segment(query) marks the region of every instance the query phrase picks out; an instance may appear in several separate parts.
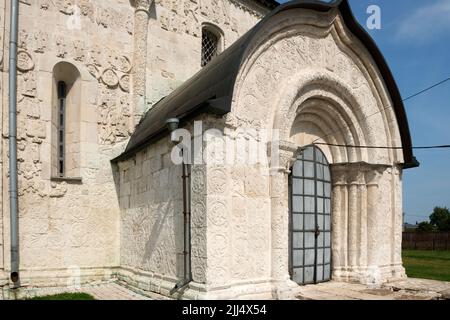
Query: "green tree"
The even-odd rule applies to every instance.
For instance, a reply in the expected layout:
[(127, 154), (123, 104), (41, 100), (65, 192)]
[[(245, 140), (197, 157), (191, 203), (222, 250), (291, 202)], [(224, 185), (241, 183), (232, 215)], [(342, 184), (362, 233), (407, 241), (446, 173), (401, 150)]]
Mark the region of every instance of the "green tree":
[(433, 232), (434, 230), (434, 228), (432, 224), (428, 222), (422, 222), (418, 224), (417, 232)]
[(430, 219), (431, 225), (432, 225), (439, 231), (450, 231), (450, 210), (446, 207), (435, 207), (432, 214), (430, 215)]

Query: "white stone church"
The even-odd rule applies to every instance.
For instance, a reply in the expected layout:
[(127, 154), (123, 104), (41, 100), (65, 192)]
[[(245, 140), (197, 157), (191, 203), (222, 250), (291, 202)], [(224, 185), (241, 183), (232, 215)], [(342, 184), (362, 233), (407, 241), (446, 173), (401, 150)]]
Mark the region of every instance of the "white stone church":
[[(281, 5), (273, 0), (19, 0), (17, 56), (10, 56), (13, 36), (10, 27), (12, 0), (0, 1), (0, 109), (2, 121), (0, 223), (0, 288), (65, 286), (75, 281), (82, 283), (115, 279), (138, 289), (184, 299), (287, 298), (300, 286), (335, 280), (375, 285), (406, 277), (401, 258), (402, 218), (402, 170), (417, 166), (401, 96), (387, 64), (377, 46), (353, 16), (348, 1), (294, 1)], [(244, 156), (259, 153), (258, 161), (212, 161), (243, 146)], [(11, 91), (13, 81), (14, 57), (17, 61), (17, 92)], [(17, 147), (17, 160), (10, 156)], [(173, 161), (179, 154), (184, 162)], [(14, 179), (18, 182), (16, 199)], [(17, 136), (11, 135), (17, 125)]]

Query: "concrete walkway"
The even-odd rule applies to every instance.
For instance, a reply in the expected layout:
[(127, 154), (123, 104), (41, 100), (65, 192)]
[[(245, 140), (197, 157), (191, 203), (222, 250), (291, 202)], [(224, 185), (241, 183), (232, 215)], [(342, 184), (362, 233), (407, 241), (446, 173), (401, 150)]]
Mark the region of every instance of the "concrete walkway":
[(301, 300), (431, 300), (450, 299), (450, 282), (445, 282), (429, 280), (408, 278), (404, 280), (387, 284), (379, 288), (370, 288), (365, 285), (336, 282), (331, 282), (314, 285), (310, 285), (299, 287), (296, 297)]
[(168, 300), (169, 298), (150, 292), (143, 294), (144, 293), (132, 290), (113, 281), (105, 282), (86, 285), (81, 286), (81, 288), (54, 287), (44, 288), (22, 288), (15, 298), (11, 297), (11, 291), (3, 291), (4, 299), (25, 299), (40, 296), (44, 296), (65, 293), (86, 293), (92, 295), (97, 300)]
[[(299, 287), (295, 290), (296, 299), (301, 300), (433, 300), (450, 299), (450, 282), (445, 282), (429, 280), (408, 278), (404, 280), (387, 284), (379, 288), (372, 288), (359, 284), (353, 284), (333, 281), (315, 285), (310, 285)], [(154, 293), (146, 292), (136, 291), (114, 281), (83, 285), (81, 288), (25, 288), (20, 291), (19, 299), (70, 292), (81, 292), (90, 294), (97, 300), (169, 300), (169, 298)], [(8, 291), (5, 291), (4, 299), (8, 299)], [(0, 300), (2, 297), (2, 290), (0, 290)]]

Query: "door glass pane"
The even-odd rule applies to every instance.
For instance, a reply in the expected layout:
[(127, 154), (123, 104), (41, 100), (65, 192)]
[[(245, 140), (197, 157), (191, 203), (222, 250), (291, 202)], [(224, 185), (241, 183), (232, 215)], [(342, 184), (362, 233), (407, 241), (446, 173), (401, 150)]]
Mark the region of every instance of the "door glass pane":
[(323, 198), (317, 198), (317, 211), (318, 213), (322, 213), (324, 212), (324, 208), (323, 203), (324, 205)]
[(317, 224), (319, 228), (319, 230), (322, 230), (320, 231), (324, 230), (324, 216), (319, 214), (318, 214), (317, 219)]
[(325, 264), (324, 270), (325, 268), (324, 272), (325, 270), (325, 279), (323, 280), (329, 280), (331, 279), (330, 266), (328, 263), (326, 266)]
[(314, 248), (315, 246), (315, 236), (313, 232), (305, 232), (305, 248)]
[(306, 179), (305, 182), (305, 194), (308, 195), (315, 195), (315, 185), (314, 180), (310, 180)]
[(331, 228), (330, 221), (330, 217), (329, 215), (325, 215), (325, 227), (324, 225), (325, 230), (330, 230)]
[(297, 282), (295, 283), (300, 283), (300, 284), (304, 282), (303, 279), (303, 268), (294, 268), (293, 273), (293, 281)]
[(311, 147), (310, 147), (306, 149), (304, 149), (302, 155), (303, 153), (303, 159), (306, 160), (312, 160), (310, 161), (314, 160), (314, 156), (313, 151), (315, 150)]
[(317, 264), (323, 264), (323, 258), (324, 250), (322, 249), (318, 249), (317, 252)]
[(312, 162), (304, 162), (304, 177), (309, 178), (314, 178), (314, 163)]
[(324, 183), (319, 181), (317, 183), (317, 196), (323, 197), (324, 195)]
[(294, 164), (293, 169), (293, 173), (294, 177), (302, 177), (303, 175), (302, 169), (303, 167), (303, 162), (301, 161), (296, 161)]
[(316, 154), (316, 161), (319, 163), (323, 163), (324, 160), (323, 157), (322, 153), (319, 151), (317, 151)]
[(305, 230), (314, 230), (316, 225), (315, 222), (315, 215), (313, 214), (305, 214)]
[(312, 283), (314, 280), (314, 267), (307, 267), (309, 268), (305, 268), (305, 277), (304, 282), (307, 283)]
[(325, 197), (331, 197), (331, 185), (330, 183), (326, 183), (325, 185), (324, 192)]
[(293, 196), (293, 208), (292, 208), (294, 212), (298, 213), (302, 213), (303, 211), (303, 197), (299, 196)]
[(303, 266), (303, 250), (294, 250), (293, 255), (293, 266), (296, 267)]
[(328, 248), (326, 249), (325, 250), (325, 261), (323, 262), (327, 263), (330, 263), (331, 259), (331, 252), (329, 248)]
[(317, 174), (317, 178), (321, 180), (325, 179), (324, 178), (324, 166), (320, 164), (316, 164)]
[(331, 213), (330, 206), (330, 199), (325, 199), (325, 213), (329, 214)]
[(315, 249), (311, 249), (309, 250), (305, 250), (305, 265), (314, 265), (315, 259)]
[(313, 197), (305, 197), (305, 205), (304, 212), (313, 213), (315, 212), (315, 198)]
[(302, 249), (303, 247), (303, 233), (299, 232), (295, 232), (294, 231), (292, 240), (293, 242), (293, 249)]
[(294, 178), (293, 181), (293, 194), (302, 195), (303, 195), (303, 181), (302, 179), (298, 179)]
[(324, 180), (328, 181), (332, 180), (330, 178), (330, 171), (328, 167), (327, 166), (324, 170)]
[(318, 265), (317, 268), (316, 274), (317, 276), (316, 280), (319, 282), (323, 281), (323, 267), (322, 265)]
[(319, 236), (317, 238), (317, 246), (319, 247), (323, 247), (324, 245), (324, 232), (320, 232)]
[(326, 232), (324, 233), (325, 235), (325, 246), (328, 246), (329, 247), (331, 243), (330, 238), (330, 232)]
[(303, 230), (303, 215), (301, 214), (295, 214), (294, 212), (293, 217), (293, 230)]

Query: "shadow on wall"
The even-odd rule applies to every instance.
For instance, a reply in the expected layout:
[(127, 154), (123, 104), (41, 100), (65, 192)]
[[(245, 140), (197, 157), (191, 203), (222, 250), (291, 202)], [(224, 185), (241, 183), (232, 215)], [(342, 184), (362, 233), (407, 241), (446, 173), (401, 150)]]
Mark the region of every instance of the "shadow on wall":
[[(125, 247), (135, 248), (141, 254), (133, 258), (132, 267), (139, 269), (143, 268), (148, 271), (170, 276), (176, 275), (176, 277), (181, 279), (184, 271), (183, 242), (183, 216), (182, 207), (180, 207), (180, 201), (174, 200), (168, 197), (167, 200), (156, 204), (152, 207), (152, 201), (149, 197), (148, 201), (140, 206), (133, 206), (131, 203), (126, 205), (120, 197), (121, 177), (121, 173), (117, 164), (111, 164), (117, 197), (118, 197), (121, 211), (121, 227), (122, 232), (132, 232), (126, 239), (135, 239), (135, 243), (131, 243), (125, 244)], [(131, 228), (123, 225), (124, 221), (123, 216), (128, 214), (124, 211), (137, 208), (140, 212), (131, 223)], [(152, 190), (151, 192), (156, 193), (155, 197), (158, 197), (158, 190)], [(121, 252), (120, 257), (127, 253)]]

